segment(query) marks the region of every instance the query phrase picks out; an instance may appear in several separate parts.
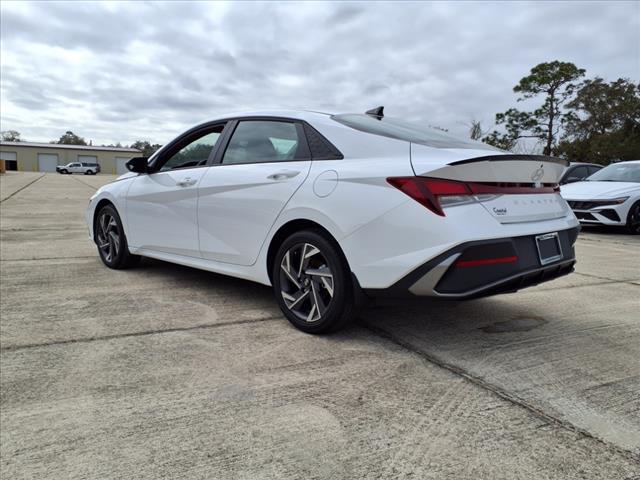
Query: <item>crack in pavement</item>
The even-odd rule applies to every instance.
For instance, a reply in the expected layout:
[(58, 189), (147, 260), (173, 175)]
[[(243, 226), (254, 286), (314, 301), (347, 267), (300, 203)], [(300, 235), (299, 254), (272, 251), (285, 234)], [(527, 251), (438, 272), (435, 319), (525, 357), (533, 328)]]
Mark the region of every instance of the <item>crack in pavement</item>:
[(43, 174), (33, 180), (17, 190), (9, 195), (3, 199), (0, 200), (0, 204), (3, 203), (18, 193), (24, 190), (32, 185), (39, 180), (45, 177), (47, 175), (43, 173)]
[(89, 343), (99, 341), (107, 341), (115, 339), (180, 332), (190, 331), (238, 325), (278, 320), (282, 319), (281, 315), (259, 319), (253, 319), (238, 320), (220, 323), (214, 323), (204, 324), (186, 327), (177, 327), (165, 329), (150, 330), (118, 334), (64, 340), (31, 344), (16, 345), (0, 348), (0, 352), (11, 352), (44, 347), (83, 343)]
[(98, 255), (91, 255), (88, 256), (52, 257), (17, 258), (11, 259), (0, 259), (0, 262), (23, 262), (33, 261), (56, 260), (68, 260), (79, 259), (98, 258)]
[(90, 184), (86, 183), (78, 178), (72, 176), (71, 178), (76, 181), (82, 184), (83, 185), (88, 187), (95, 191), (101, 187), (96, 187)]
[(595, 243), (600, 243), (613, 244), (629, 246), (639, 246), (639, 244), (635, 242), (626, 242), (622, 240), (613, 240), (610, 238), (604, 238), (584, 237), (585, 236), (577, 238), (579, 241), (583, 241)]
[[(597, 286), (616, 284), (621, 283), (626, 283), (632, 285), (634, 284), (629, 282), (629, 281), (608, 279), (600, 279), (605, 281), (598, 282), (578, 285), (566, 286), (560, 287), (564, 290), (567, 290), (577, 288), (581, 288)], [(530, 293), (549, 291), (555, 290), (559, 287), (547, 287), (543, 288), (537, 288), (535, 291), (531, 289)], [(528, 291), (523, 293), (529, 293)]]
[(356, 322), (362, 327), (374, 334), (391, 342), (421, 357), (426, 361), (465, 379), (475, 385), (491, 392), (503, 399), (526, 410), (549, 425), (554, 425), (596, 441), (615, 451), (627, 459), (634, 462), (640, 462), (640, 455), (611, 443), (570, 422), (556, 417), (535, 406), (524, 399), (467, 371), (463, 368), (448, 362), (432, 354), (419, 349), (408, 342), (398, 338), (382, 328), (372, 325), (361, 319)]
[(83, 224), (75, 226), (71, 225), (67, 227), (44, 226), (42, 227), (25, 227), (15, 228), (17, 227), (0, 228), (0, 232), (17, 232), (50, 231), (59, 231), (82, 230), (86, 230), (86, 226)]
[(609, 278), (610, 277), (604, 277), (592, 274), (590, 274), (579, 272), (574, 272), (575, 274), (587, 277), (594, 278), (602, 280), (606, 280), (610, 283), (625, 283), (633, 285), (634, 283), (631, 282), (635, 282), (640, 281), (640, 279), (630, 279), (626, 280)]

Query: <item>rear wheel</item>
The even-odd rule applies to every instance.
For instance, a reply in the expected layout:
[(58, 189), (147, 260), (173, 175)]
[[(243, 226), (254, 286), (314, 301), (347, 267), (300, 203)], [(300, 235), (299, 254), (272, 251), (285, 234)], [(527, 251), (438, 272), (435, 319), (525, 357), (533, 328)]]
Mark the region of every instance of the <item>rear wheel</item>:
[(326, 333), (340, 329), (349, 321), (354, 312), (354, 300), (350, 272), (346, 260), (335, 241), (319, 230), (306, 230), (293, 234), (284, 241), (275, 257), (272, 273), (273, 284), (278, 303), (282, 311), (289, 321), (299, 329), (308, 333)]
[(628, 213), (627, 218), (627, 222), (626, 227), (629, 233), (636, 235), (640, 234), (640, 201), (633, 204)]
[(101, 208), (96, 218), (94, 229), (94, 233), (95, 239), (101, 259), (106, 266), (113, 269), (122, 269), (131, 267), (139, 263), (140, 257), (129, 253), (127, 242), (119, 215), (113, 206), (107, 205)]

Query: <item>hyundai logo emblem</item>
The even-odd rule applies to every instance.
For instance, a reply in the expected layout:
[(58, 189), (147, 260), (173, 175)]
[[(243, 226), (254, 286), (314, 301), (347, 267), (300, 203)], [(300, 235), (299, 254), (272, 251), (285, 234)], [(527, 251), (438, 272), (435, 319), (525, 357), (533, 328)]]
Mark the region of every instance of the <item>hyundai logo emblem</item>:
[(541, 165), (541, 167), (537, 169), (532, 173), (531, 178), (532, 181), (537, 183), (538, 182), (544, 177), (544, 169)]

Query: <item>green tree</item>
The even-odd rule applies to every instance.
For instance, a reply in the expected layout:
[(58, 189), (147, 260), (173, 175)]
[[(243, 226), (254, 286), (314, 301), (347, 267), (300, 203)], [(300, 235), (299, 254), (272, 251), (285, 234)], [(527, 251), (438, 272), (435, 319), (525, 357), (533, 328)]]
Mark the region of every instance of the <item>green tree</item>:
[(63, 134), (57, 142), (58, 144), (75, 145), (87, 145), (85, 139), (75, 134), (71, 131), (67, 131), (64, 135)]
[(140, 150), (143, 154), (144, 157), (149, 157), (158, 150), (162, 146), (159, 144), (152, 144), (147, 141), (139, 140), (130, 145), (130, 148), (134, 148)]
[(573, 95), (575, 88), (575, 81), (584, 75), (585, 71), (568, 62), (553, 61), (540, 64), (532, 68), (529, 75), (521, 79), (519, 83), (513, 88), (514, 92), (520, 94), (517, 101), (525, 101), (542, 97), (542, 104), (538, 107), (531, 111), (521, 111), (515, 108), (510, 108), (506, 112), (496, 114), (496, 124), (504, 126), (506, 133), (494, 131), (482, 140), (487, 143), (504, 148), (500, 145), (515, 145), (520, 138), (537, 138), (544, 142), (543, 154), (550, 155), (554, 146), (557, 142), (560, 130), (568, 114), (564, 110), (564, 105)]
[(619, 130), (629, 122), (636, 125), (640, 125), (640, 83), (635, 84), (628, 79), (619, 79), (608, 84), (601, 78), (596, 78), (582, 83), (575, 97), (567, 106), (574, 110), (575, 114), (570, 117), (567, 123), (567, 134), (580, 138), (584, 138), (594, 134), (603, 134)]
[(21, 135), (18, 131), (12, 130), (8, 130), (0, 132), (0, 134), (2, 141), (9, 142), (18, 142), (22, 141), (21, 139)]
[(613, 160), (640, 159), (640, 83), (636, 84), (627, 79), (621, 79), (608, 83), (599, 77), (582, 83), (573, 100), (566, 105), (573, 110), (566, 123), (565, 134), (554, 153), (575, 161), (588, 161), (606, 164)]
[(501, 134), (497, 131), (494, 131), (482, 138), (482, 142), (483, 142), (501, 149), (509, 151), (513, 150), (516, 146), (518, 142), (518, 138), (514, 138), (508, 135)]

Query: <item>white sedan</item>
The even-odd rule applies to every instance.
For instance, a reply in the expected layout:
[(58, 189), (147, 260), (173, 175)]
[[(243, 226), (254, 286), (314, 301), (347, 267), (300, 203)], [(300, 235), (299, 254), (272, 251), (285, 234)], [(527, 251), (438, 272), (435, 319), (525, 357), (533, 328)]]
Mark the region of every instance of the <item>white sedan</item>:
[(625, 226), (628, 232), (634, 234), (640, 234), (640, 161), (627, 161), (609, 165), (590, 176), (584, 181), (561, 186), (561, 194), (567, 201), (581, 223), (587, 225), (604, 225)]
[(91, 200), (86, 214), (90, 234), (106, 267), (117, 269), (131, 266), (144, 256), (238, 277), (273, 286), (279, 306), (290, 322), (305, 332), (320, 333), (338, 329), (352, 317), (357, 306), (376, 296), (429, 296), (460, 300), (513, 291), (570, 273), (575, 262), (574, 245), (580, 224), (559, 194), (558, 181), (568, 162), (545, 156), (514, 155), (474, 141), (458, 139), (429, 127), (385, 117), (381, 106), (364, 114), (329, 114), (301, 111), (275, 111), (227, 115), (194, 127), (160, 149), (150, 158), (133, 159), (126, 165), (131, 172), (98, 190)]

